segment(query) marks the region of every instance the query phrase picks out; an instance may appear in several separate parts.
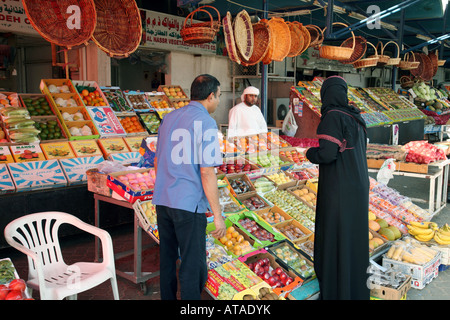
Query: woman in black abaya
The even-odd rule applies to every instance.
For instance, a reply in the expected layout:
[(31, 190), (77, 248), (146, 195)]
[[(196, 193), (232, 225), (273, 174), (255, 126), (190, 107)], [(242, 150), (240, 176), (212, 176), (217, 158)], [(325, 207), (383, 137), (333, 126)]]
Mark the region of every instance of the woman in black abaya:
[(305, 154), (309, 161), (319, 165), (318, 196), (317, 200), (315, 230), (314, 265), (316, 274), (319, 281), (321, 299), (328, 300), (365, 300), (370, 298), (367, 284), (369, 261), (368, 218), (369, 196), (369, 181), (366, 154), (367, 136), (365, 123), (360, 114), (359, 110), (348, 104), (347, 84), (343, 78), (333, 75), (325, 80), (320, 91), (322, 103), (321, 112), (321, 121), (317, 129), (317, 135), (319, 139), (319, 147), (308, 149)]

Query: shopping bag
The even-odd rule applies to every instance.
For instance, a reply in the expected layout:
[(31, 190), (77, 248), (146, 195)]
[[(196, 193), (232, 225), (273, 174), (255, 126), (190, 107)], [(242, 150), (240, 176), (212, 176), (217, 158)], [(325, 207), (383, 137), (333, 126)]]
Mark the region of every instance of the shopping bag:
[(296, 132), (297, 132), (298, 126), (295, 119), (292, 109), (293, 108), (290, 108), (284, 120), (283, 121), (282, 130), (284, 134), (291, 137), (295, 136)]
[(388, 184), (389, 180), (393, 178), (393, 172), (395, 171), (396, 167), (395, 163), (395, 159), (391, 158), (390, 158), (386, 160), (385, 161), (380, 168), (377, 175), (377, 181), (386, 185)]

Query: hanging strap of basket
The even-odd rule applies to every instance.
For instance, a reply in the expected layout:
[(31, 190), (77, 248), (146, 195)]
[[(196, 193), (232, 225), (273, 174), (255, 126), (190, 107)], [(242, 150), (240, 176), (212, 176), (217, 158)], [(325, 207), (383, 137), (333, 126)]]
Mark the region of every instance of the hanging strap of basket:
[[(305, 27), (308, 31), (310, 34), (310, 42), (309, 47), (313, 47), (317, 48), (321, 46), (323, 42), (324, 38), (323, 32), (322, 29), (315, 25), (306, 25)], [(313, 38), (313, 34), (311, 33), (315, 33), (315, 35)]]
[[(183, 28), (197, 26), (205, 26), (209, 23), (200, 23), (194, 24), (192, 23), (193, 17), (196, 13), (200, 11), (205, 12), (209, 15), (210, 21), (210, 28), (218, 30), (220, 27), (220, 23), (221, 19), (220, 12), (214, 7), (207, 5), (200, 7), (190, 13), (185, 19), (184, 23)], [(217, 22), (215, 22), (211, 14), (208, 10), (205, 10), (205, 8), (211, 8), (215, 10), (217, 12), (218, 18)], [(186, 22), (190, 19), (190, 25), (186, 26)]]
[[(352, 41), (353, 39), (352, 47), (335, 46), (327, 45), (322, 45), (320, 48), (320, 57), (323, 58), (334, 60), (346, 60), (350, 59), (350, 58), (353, 53), (355, 48), (356, 42), (355, 36), (353, 31), (350, 31), (352, 35)], [(331, 25), (340, 25), (345, 27), (348, 28), (348, 25), (345, 24), (340, 22), (335, 22)], [(326, 26), (323, 30), (323, 33), (326, 29)]]
[(388, 44), (395, 44), (395, 45), (397, 48), (397, 55), (395, 58), (393, 57), (390, 58), (387, 64), (388, 65), (398, 65), (401, 59), (400, 56), (400, 49), (398, 45), (395, 41), (389, 41), (383, 46), (382, 51), (382, 56), (384, 52), (384, 51)]

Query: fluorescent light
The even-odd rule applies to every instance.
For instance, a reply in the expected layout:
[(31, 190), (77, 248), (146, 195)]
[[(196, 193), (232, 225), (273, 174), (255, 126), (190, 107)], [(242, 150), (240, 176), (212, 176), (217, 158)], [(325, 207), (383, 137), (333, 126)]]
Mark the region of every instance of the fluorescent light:
[(215, 2), (215, 0), (202, 0), (197, 4), (210, 4)]

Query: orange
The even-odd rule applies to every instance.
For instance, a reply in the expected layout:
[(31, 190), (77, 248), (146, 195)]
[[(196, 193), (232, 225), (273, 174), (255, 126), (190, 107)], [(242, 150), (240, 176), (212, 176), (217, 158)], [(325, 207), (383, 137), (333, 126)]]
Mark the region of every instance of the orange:
[(89, 95), (89, 91), (87, 89), (83, 89), (81, 93), (82, 97), (83, 95), (84, 97)]
[(231, 226), (227, 228), (227, 232), (230, 233), (234, 232), (235, 230), (233, 226)]

